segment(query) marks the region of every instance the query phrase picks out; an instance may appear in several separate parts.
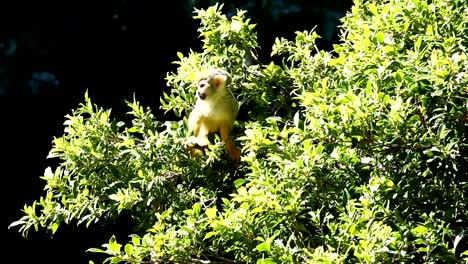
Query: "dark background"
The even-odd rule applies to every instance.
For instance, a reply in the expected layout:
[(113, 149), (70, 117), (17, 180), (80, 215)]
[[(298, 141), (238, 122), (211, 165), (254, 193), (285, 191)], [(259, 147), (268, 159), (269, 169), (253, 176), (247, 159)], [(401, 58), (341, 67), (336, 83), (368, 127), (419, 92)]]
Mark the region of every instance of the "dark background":
[[(0, 136), (2, 140), (0, 166), (0, 174), (3, 179), (3, 202), (6, 206), (2, 223), (4, 234), (2, 241), (8, 245), (3, 251), (2, 263), (88, 263), (89, 259), (98, 260), (99, 254), (84, 253), (86, 249), (106, 243), (113, 233), (123, 242), (131, 231), (124, 219), (90, 227), (76, 227), (76, 223), (61, 226), (53, 238), (44, 232), (31, 230), (27, 239), (23, 238), (16, 228), (8, 230), (8, 225), (22, 216), (21, 210), (25, 203), (30, 204), (43, 194), (44, 182), (39, 178), (47, 166), (55, 166), (56, 161), (46, 159), (53, 137), (62, 136), (64, 116), (80, 104), (87, 89), (93, 102), (106, 109), (112, 108), (114, 118), (123, 119), (128, 110), (124, 100), (131, 100), (134, 94), (143, 106), (149, 106), (164, 120), (164, 116), (159, 111), (159, 95), (167, 89), (164, 78), (167, 72), (175, 69), (171, 62), (177, 60), (176, 52), (200, 51), (201, 45), (198, 39), (198, 20), (192, 19), (193, 7), (204, 8), (217, 1), (202, 0), (198, 1), (185, 0), (159, 1), (127, 0), (115, 1), (55, 1), (48, 0), (31, 2), (3, 1), (0, 5)], [(274, 38), (282, 36), (291, 38), (296, 30), (309, 30), (316, 26), (316, 30), (322, 37), (318, 43), (320, 49), (331, 50), (332, 44), (338, 42), (338, 28), (339, 20), (351, 6), (352, 1), (327, 1), (327, 5), (314, 1), (253, 0), (249, 1), (225, 1), (224, 12), (228, 15), (234, 14), (236, 8), (245, 9), (257, 27), (261, 60), (267, 64)]]

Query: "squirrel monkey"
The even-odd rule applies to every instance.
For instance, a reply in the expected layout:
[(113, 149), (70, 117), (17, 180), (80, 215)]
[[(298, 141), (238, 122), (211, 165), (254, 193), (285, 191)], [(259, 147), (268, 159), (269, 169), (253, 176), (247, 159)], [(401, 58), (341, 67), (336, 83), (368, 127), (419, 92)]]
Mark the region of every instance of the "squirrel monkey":
[[(239, 104), (231, 91), (228, 87), (231, 81), (231, 77), (226, 71), (219, 69), (211, 69), (200, 73), (197, 79), (197, 89), (196, 93), (197, 99), (196, 103), (188, 119), (188, 126), (189, 132), (193, 132), (194, 136), (189, 143), (194, 143), (203, 149), (210, 143), (208, 137), (209, 133), (219, 133), (220, 136), (231, 159), (237, 163), (240, 161), (240, 151), (236, 149), (234, 142), (230, 137), (233, 128), (234, 122), (237, 117), (239, 108)], [(189, 151), (194, 155), (194, 146), (188, 146)]]

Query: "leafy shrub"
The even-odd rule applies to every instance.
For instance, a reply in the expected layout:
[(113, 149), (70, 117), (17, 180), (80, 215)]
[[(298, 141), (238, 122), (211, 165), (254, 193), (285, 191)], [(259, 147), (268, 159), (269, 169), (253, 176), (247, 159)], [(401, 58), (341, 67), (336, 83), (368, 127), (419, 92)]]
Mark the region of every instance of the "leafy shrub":
[[(134, 118), (130, 126), (110, 118), (110, 111), (94, 106), (86, 94), (84, 104), (67, 116), (65, 134), (55, 140), (49, 156), (62, 160), (56, 169), (47, 168), (43, 178), (46, 182), (46, 195), (24, 209), (25, 216), (15, 223), (25, 236), (31, 227), (49, 229), (53, 234), (61, 223), (92, 224), (126, 212), (133, 216), (135, 231), (128, 242), (118, 242), (114, 236), (103, 246), (89, 251), (109, 254), (107, 261), (136, 263), (153, 262), (302, 263), (447, 262), (468, 261), (467, 221), (468, 180), (468, 91), (467, 58), (468, 9), (465, 1), (430, 1), (412, 0), (366, 1), (358, 0), (343, 20), (342, 42), (332, 52), (318, 51), (314, 42), (319, 36), (314, 32), (297, 32), (294, 41), (278, 37), (271, 53), (283, 63), (259, 64), (254, 51), (258, 48), (254, 27), (241, 11), (231, 18), (222, 15), (220, 6), (216, 5), (204, 10), (196, 10), (196, 18), (201, 21), (200, 35), (205, 47), (200, 53), (192, 51), (186, 56), (179, 54), (178, 69), (167, 76), (168, 85), (173, 88), (161, 98), (161, 109), (174, 112), (181, 120), (161, 122), (135, 100), (127, 103)], [(216, 135), (205, 158), (190, 158), (183, 146), (187, 131), (185, 116), (195, 101), (193, 80), (196, 72), (212, 65), (224, 68), (233, 75), (231, 88), (241, 102), (241, 117), (236, 122), (237, 143), (243, 148), (242, 164), (236, 168), (227, 159), (221, 142)]]

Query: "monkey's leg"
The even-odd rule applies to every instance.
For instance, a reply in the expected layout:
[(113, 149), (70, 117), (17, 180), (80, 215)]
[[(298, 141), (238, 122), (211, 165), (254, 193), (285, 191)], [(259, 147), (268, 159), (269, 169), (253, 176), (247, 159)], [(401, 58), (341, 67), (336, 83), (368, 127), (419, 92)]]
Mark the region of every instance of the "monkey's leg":
[(229, 137), (232, 129), (232, 126), (225, 123), (222, 123), (220, 127), (220, 135), (225, 144), (225, 146), (229, 154), (231, 159), (237, 164), (240, 160), (240, 151), (236, 149), (235, 145), (231, 138)]

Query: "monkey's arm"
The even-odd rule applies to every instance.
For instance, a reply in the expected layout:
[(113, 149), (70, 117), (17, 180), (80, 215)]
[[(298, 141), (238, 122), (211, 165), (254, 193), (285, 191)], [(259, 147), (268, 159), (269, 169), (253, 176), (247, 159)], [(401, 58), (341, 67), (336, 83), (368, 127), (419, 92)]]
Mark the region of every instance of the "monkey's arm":
[(196, 141), (199, 146), (206, 146), (210, 143), (208, 137), (208, 136), (210, 132), (210, 127), (208, 126), (206, 121), (202, 120), (201, 121), (199, 127), (198, 134), (196, 135), (197, 141)]
[(190, 152), (192, 157), (201, 156), (204, 152), (204, 147), (200, 147), (200, 145), (198, 145), (198, 140), (197, 136), (200, 130), (200, 116), (198, 112), (194, 109), (190, 114), (188, 120), (188, 129), (189, 133), (193, 131), (193, 135), (188, 138), (186, 142), (186, 147), (189, 151)]
[(193, 137), (189, 138), (189, 143), (194, 143), (202, 147), (206, 147), (209, 143), (208, 136), (210, 129), (206, 124), (206, 120), (195, 110), (190, 114), (188, 122), (189, 132), (193, 132)]
[(188, 123), (188, 127), (189, 133), (192, 132), (194, 136), (197, 136), (199, 132), (201, 120), (199, 113), (198, 113), (195, 108), (194, 111), (193, 109), (189, 116)]

